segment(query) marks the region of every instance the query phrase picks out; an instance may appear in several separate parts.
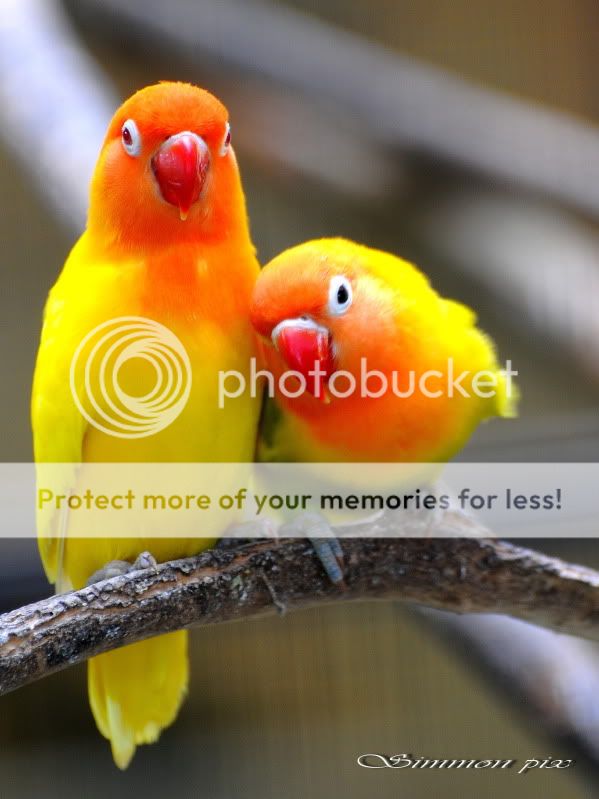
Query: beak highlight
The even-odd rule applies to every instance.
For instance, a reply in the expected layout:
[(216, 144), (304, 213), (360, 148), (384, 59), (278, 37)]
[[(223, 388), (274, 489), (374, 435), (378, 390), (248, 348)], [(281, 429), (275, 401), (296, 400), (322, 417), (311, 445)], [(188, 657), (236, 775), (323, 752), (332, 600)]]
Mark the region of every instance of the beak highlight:
[(178, 208), (181, 220), (185, 220), (191, 207), (199, 198), (203, 189), (210, 164), (210, 155), (208, 147), (201, 137), (191, 131), (184, 131), (168, 138), (160, 147), (154, 155), (151, 162), (153, 172), (164, 200)]
[(331, 344), (331, 336), (329, 330), (308, 318), (302, 317), (294, 319), (288, 319), (281, 322), (272, 330), (271, 339), (274, 346), (280, 354), (289, 369), (300, 373), (306, 381), (306, 388), (315, 397), (325, 402), (330, 401), (326, 387), (328, 379), (334, 370), (334, 362)]

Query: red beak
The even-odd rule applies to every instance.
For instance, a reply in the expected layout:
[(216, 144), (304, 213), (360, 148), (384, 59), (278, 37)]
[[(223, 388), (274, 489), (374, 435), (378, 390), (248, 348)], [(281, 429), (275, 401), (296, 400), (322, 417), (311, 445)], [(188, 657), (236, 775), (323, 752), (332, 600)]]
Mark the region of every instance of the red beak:
[(191, 132), (185, 131), (171, 137), (164, 142), (152, 158), (152, 168), (162, 196), (165, 201), (179, 208), (181, 219), (185, 220), (191, 207), (199, 198), (203, 188), (210, 164), (210, 156), (208, 148), (202, 138)]
[(308, 319), (298, 318), (284, 321), (277, 325), (273, 331), (271, 337), (274, 345), (290, 370), (297, 371), (305, 378), (307, 390), (314, 396), (325, 402), (330, 401), (326, 388), (328, 379), (334, 370), (334, 360), (332, 352), (329, 331), (325, 328)]

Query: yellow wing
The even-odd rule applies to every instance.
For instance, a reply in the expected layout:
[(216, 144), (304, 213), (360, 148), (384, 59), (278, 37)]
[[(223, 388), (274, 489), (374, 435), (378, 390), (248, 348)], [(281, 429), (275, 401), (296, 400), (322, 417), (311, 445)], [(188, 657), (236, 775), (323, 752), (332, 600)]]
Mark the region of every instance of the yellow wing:
[[(72, 353), (65, 338), (70, 334), (70, 306), (64, 302), (59, 282), (50, 293), (46, 304), (40, 345), (37, 357), (33, 383), (31, 409), (34, 450), (39, 484), (45, 463), (75, 464), (81, 461), (82, 448), (87, 422), (76, 406), (71, 393), (69, 376)], [(67, 522), (65, 516), (57, 512), (51, 515), (38, 512), (38, 544), (43, 565), (49, 581), (56, 584), (61, 583), (61, 564), (64, 541), (60, 532), (65, 530)], [(64, 466), (64, 482), (60, 487), (67, 494), (76, 479), (75, 470)], [(58, 585), (59, 591), (68, 586)]]
[[(106, 289), (115, 282), (118, 268), (106, 263), (96, 263), (91, 259), (84, 233), (69, 255), (59, 279), (50, 292), (45, 308), (41, 338), (34, 374), (31, 406), (34, 452), (39, 485), (46, 464), (65, 464), (60, 470), (52, 468), (52, 486), (64, 493), (71, 491), (76, 483), (77, 471), (76, 464), (81, 463), (85, 437), (89, 425), (77, 406), (71, 389), (70, 374), (72, 359), (84, 336), (99, 322), (119, 315), (112, 298), (119, 293)], [(63, 541), (62, 533), (66, 528), (67, 519), (63, 513), (48, 514), (37, 511), (38, 539), (40, 554), (48, 579), (61, 590), (71, 587), (68, 581), (60, 584)], [(81, 393), (82, 378), (79, 374), (77, 387)]]

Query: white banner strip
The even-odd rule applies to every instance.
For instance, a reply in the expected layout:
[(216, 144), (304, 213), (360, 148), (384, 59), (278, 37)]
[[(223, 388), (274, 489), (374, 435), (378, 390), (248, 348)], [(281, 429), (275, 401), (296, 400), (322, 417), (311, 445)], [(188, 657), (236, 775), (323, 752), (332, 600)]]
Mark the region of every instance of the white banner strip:
[(0, 464), (0, 538), (33, 537), (37, 534), (60, 537), (195, 538), (229, 535), (245, 538), (277, 536), (284, 522), (284, 536), (305, 536), (302, 513), (319, 513), (333, 526), (357, 524), (382, 511), (392, 511), (397, 519), (393, 535), (399, 537), (439, 536), (434, 517), (451, 507), (475, 517), (497, 537), (595, 537), (599, 535), (599, 464), (522, 463), (380, 464), (38, 464)]

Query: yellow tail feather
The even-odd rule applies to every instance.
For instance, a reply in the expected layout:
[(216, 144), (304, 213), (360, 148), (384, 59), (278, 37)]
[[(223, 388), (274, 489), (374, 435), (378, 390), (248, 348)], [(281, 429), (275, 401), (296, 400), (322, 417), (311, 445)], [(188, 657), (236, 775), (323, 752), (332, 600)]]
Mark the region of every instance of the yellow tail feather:
[(167, 727), (174, 721), (187, 690), (188, 678), (187, 631), (179, 631), (144, 641), (92, 658), (88, 664), (88, 689), (91, 708), (99, 730), (110, 741), (115, 764), (122, 769), (127, 768), (135, 752), (137, 745), (155, 742), (163, 729)]

